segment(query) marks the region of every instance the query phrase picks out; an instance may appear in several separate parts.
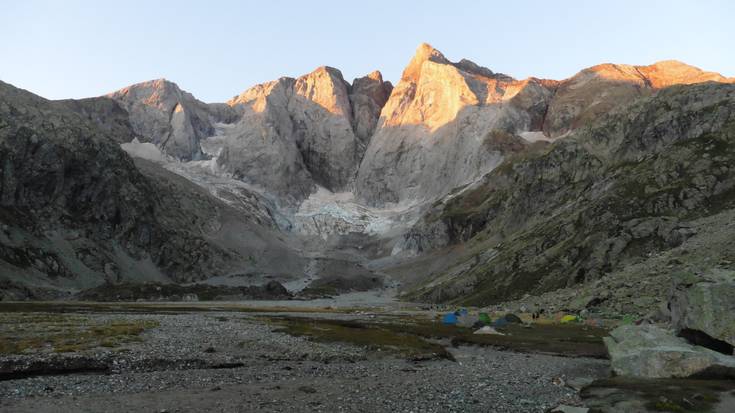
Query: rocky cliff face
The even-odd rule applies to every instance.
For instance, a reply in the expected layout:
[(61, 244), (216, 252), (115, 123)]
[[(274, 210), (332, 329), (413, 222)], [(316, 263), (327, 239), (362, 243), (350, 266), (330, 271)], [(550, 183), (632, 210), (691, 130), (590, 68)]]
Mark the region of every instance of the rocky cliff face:
[(367, 146), (370, 138), (374, 133), (381, 111), (391, 94), (393, 87), (391, 83), (383, 80), (381, 73), (379, 71), (375, 71), (361, 78), (354, 79), (350, 95), (350, 100), (352, 107), (352, 111), (353, 128), (357, 137), (359, 138), (364, 146)]
[(384, 103), (389, 89), (378, 72), (355, 81), (354, 88), (345, 82), (338, 70), (328, 67), (320, 67), (313, 72), (295, 79), (286, 78), (253, 87), (227, 103), (241, 115), (240, 121), (225, 132), (224, 143), (218, 162), (225, 169), (241, 179), (262, 187), (279, 195), (286, 205), (296, 205), (314, 191), (316, 183), (334, 192), (348, 189), (365, 147), (364, 142), (377, 120), (376, 114)]
[(454, 300), (478, 304), (520, 297), (526, 293), (539, 293), (599, 278), (634, 260), (678, 246), (693, 234), (689, 221), (734, 207), (735, 172), (735, 85), (710, 83), (700, 85), (671, 87), (601, 119), (594, 126), (582, 128), (550, 146), (506, 161), (477, 184), (435, 206), (405, 238), (404, 246), (425, 252), (436, 247), (468, 242), (465, 247), (479, 252), (470, 254), (448, 269), (437, 274), (429, 285), (415, 291), (415, 297), (440, 301)]
[(228, 108), (222, 105), (208, 105), (195, 99), (192, 95), (181, 90), (176, 84), (163, 79), (159, 79), (133, 85), (112, 93), (107, 96), (119, 103), (129, 114), (129, 119), (134, 131), (146, 141), (156, 144), (167, 154), (182, 160), (197, 160), (203, 157), (200, 140), (214, 134), (213, 124), (218, 121), (233, 120), (235, 116)]
[[(373, 205), (430, 199), (479, 177), (499, 164), (508, 149), (521, 145), (523, 141), (512, 135), (540, 126), (540, 117), (552, 92), (540, 82), (535, 80), (519, 81), (466, 61), (451, 64), (441, 53), (423, 43), (407, 67), (382, 111), (380, 120), (362, 161), (356, 180), (356, 195), (365, 202)], [(519, 142), (509, 146), (497, 144), (497, 135), (504, 135)]]

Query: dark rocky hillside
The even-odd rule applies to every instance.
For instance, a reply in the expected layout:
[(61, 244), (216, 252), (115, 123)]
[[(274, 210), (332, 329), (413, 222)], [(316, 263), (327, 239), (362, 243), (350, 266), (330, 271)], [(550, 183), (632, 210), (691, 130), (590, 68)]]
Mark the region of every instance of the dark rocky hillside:
[(470, 304), (489, 304), (596, 280), (652, 255), (678, 246), (695, 233), (691, 223), (700, 218), (715, 215), (735, 207), (735, 85), (708, 83), (691, 86), (675, 86), (604, 117), (594, 124), (548, 146), (507, 160), (478, 183), (440, 201), (403, 237), (404, 248), (417, 254), (433, 254), (439, 249), (466, 243), (454, 263), (435, 272), (428, 283), (413, 290), (409, 296), (415, 299), (440, 302), (452, 301)]
[[(129, 140), (123, 123), (116, 122), (114, 127), (103, 127), (79, 112), (85, 103), (51, 102), (4, 83), (0, 83), (0, 163), (2, 167), (2, 180), (0, 188), (0, 280), (4, 297), (12, 298), (45, 298), (107, 282), (130, 280), (181, 282), (199, 280), (238, 269), (243, 271), (256, 249), (254, 243), (232, 242), (222, 234), (235, 229), (262, 244), (273, 244), (273, 251), (288, 257), (288, 249), (266, 232), (245, 224), (257, 218), (245, 216), (212, 197), (202, 188), (153, 164), (139, 161), (140, 170), (117, 143)], [(234, 220), (241, 225), (226, 225)]]

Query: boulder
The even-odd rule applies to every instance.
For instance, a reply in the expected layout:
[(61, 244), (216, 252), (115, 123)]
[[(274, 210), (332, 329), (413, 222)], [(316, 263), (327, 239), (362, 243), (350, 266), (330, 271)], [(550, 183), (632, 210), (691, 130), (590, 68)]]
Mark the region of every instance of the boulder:
[(652, 325), (626, 325), (613, 330), (609, 337), (605, 337), (604, 341), (609, 353), (613, 372), (618, 375), (648, 378), (682, 378), (694, 376), (701, 377), (712, 375), (723, 376), (735, 378), (735, 357), (725, 355), (700, 346), (691, 345), (682, 338), (676, 336), (671, 332)]
[[(672, 324), (679, 334), (686, 337), (697, 337), (700, 343), (709, 347), (726, 348), (725, 352), (732, 354), (735, 343), (735, 271), (714, 269), (702, 275), (696, 275), (688, 273), (677, 274), (674, 278), (674, 284), (669, 303)], [(710, 345), (703, 343), (706, 339), (705, 335), (710, 338)]]

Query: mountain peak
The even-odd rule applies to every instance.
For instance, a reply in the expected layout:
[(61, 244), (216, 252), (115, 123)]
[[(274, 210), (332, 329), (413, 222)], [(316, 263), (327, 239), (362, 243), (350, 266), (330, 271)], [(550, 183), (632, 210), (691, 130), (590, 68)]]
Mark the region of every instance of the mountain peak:
[(418, 47), (412, 59), (402, 74), (402, 80), (414, 80), (418, 78), (422, 64), (427, 61), (432, 61), (440, 63), (450, 63), (448, 59), (440, 52), (427, 43), (421, 43)]

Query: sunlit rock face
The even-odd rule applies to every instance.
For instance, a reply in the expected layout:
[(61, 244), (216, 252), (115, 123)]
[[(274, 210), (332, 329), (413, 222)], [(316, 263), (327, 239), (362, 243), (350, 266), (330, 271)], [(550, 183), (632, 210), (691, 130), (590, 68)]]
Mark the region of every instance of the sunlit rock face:
[(518, 81), (506, 75), (495, 73), (466, 60), (453, 64), (439, 52), (426, 44), (422, 44), (404, 71), (402, 77), (383, 108), (377, 128), (366, 151), (356, 179), (356, 193), (359, 199), (371, 205), (378, 205), (426, 200), (443, 194), (482, 175), (499, 164), (508, 150), (520, 148), (525, 142), (515, 134), (541, 127), (545, 107), (553, 94), (543, 81), (533, 79)]
[(356, 94), (350, 95), (351, 86), (344, 80), (339, 70), (328, 67), (322, 67), (297, 79), (287, 78), (255, 86), (227, 103), (241, 115), (240, 121), (226, 133), (225, 143), (218, 161), (223, 168), (241, 179), (274, 192), (283, 198), (286, 205), (295, 205), (309, 196), (317, 184), (333, 191), (341, 191), (349, 186), (365, 147), (361, 139), (366, 139), (378, 117), (373, 112), (378, 112), (388, 97), (379, 71), (356, 81)]
[(357, 198), (370, 205), (379, 206), (389, 203), (412, 203), (434, 199), (476, 179), (496, 167), (510, 151), (523, 150), (522, 146), (538, 140), (553, 140), (564, 136), (575, 129), (587, 125), (624, 104), (672, 85), (699, 83), (708, 81), (729, 82), (734, 80), (675, 61), (666, 61), (647, 66), (604, 64), (589, 68), (564, 81), (545, 80), (533, 78), (519, 81), (509, 76), (493, 72), (468, 60), (453, 63), (429, 45), (423, 43), (405, 69), (402, 76), (385, 105), (358, 172), (355, 185)]
[(176, 84), (163, 79), (159, 79), (133, 85), (107, 95), (129, 112), (131, 124), (135, 132), (141, 136), (143, 140), (154, 143), (161, 148), (164, 153), (182, 160), (197, 160), (202, 158), (200, 140), (213, 134), (213, 123), (221, 119), (230, 120), (234, 114), (218, 105), (210, 106), (196, 99), (190, 94), (181, 90)]
[(679, 84), (691, 84), (709, 81), (728, 82), (732, 81), (716, 73), (704, 71), (677, 61), (663, 61), (647, 66), (636, 66), (616, 64), (602, 64), (583, 70), (574, 76), (561, 82), (549, 107), (544, 124), (544, 131), (550, 138), (556, 138), (564, 135), (570, 131), (593, 122), (600, 116), (623, 104), (642, 96), (647, 96), (659, 89)]

